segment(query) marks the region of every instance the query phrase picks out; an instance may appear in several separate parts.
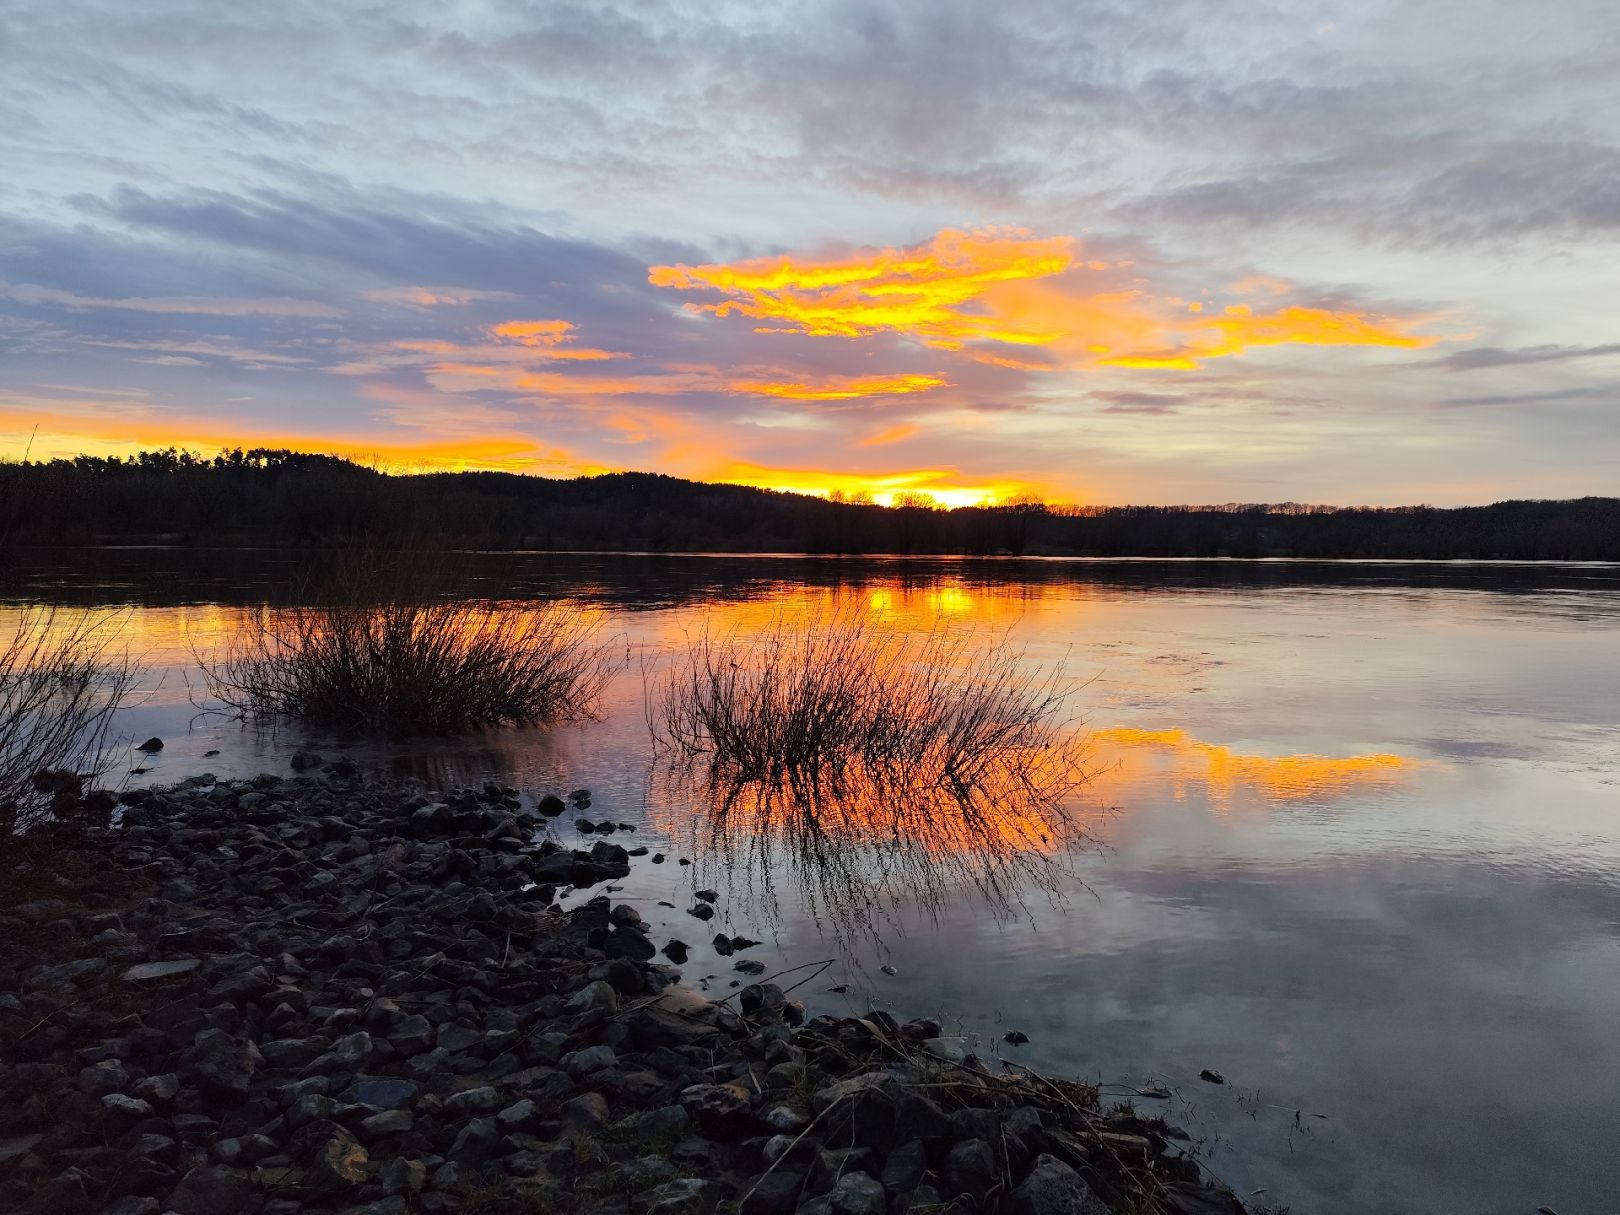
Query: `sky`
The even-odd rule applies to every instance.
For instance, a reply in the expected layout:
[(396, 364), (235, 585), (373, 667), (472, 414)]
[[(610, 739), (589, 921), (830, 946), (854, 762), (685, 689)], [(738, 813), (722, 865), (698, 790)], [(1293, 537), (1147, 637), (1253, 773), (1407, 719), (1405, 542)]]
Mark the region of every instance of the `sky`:
[(1033, 0), (551, 3), (523, 0), (227, 5), (176, 0), (8, 0), (0, 6), (0, 458), (274, 445), (339, 453), (395, 469), (490, 468), (558, 477), (629, 468), (818, 493), (927, 493), (948, 506), (1036, 494), (1065, 503), (1459, 503), (1620, 493), (1620, 9), (1607, 0), (1420, 0), (1398, 3)]

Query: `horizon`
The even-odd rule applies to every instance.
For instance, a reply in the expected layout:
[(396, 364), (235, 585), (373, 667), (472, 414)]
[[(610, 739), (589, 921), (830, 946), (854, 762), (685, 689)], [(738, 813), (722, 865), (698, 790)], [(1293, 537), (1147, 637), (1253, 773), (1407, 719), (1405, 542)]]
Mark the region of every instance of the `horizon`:
[(763, 14), (742, 5), (398, 5), (357, 14), (294, 8), (225, 15), (189, 0), (25, 2), (0, 19), (0, 152), (12, 169), (0, 192), (0, 458), (123, 455), (154, 448), (305, 447), (400, 467), (572, 476), (650, 468), (692, 480), (827, 496), (920, 494), (954, 507), (1033, 496), (1064, 503), (1370, 503), (1451, 506), (1620, 494), (1620, 308), (1612, 288), (1620, 172), (1620, 17), (1589, 0), (1345, 11), (1323, 4), (1248, 14), (1190, 0), (1172, 13), (1044, 4), (815, 5)]

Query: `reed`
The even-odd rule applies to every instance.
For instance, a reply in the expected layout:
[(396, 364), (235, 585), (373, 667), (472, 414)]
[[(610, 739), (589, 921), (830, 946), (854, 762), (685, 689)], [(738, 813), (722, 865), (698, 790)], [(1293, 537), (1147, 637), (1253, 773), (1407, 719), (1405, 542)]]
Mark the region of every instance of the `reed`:
[(81, 794), (106, 774), (114, 752), (113, 720), (132, 688), (137, 672), (127, 653), (118, 649), (117, 617), (65, 614), (51, 608), (22, 608), (8, 629), (0, 630), (0, 841), (7, 845), (51, 817), (65, 817), (79, 807)]
[(448, 734), (499, 724), (534, 724), (588, 718), (613, 668), (592, 627), (570, 606), (459, 599), (450, 558), (442, 553), (361, 551), (340, 555), (328, 577), (304, 594), (310, 605), (260, 607), (213, 659), (200, 658), (207, 693), (214, 705), (242, 719), (293, 719), (329, 728), (396, 734)]

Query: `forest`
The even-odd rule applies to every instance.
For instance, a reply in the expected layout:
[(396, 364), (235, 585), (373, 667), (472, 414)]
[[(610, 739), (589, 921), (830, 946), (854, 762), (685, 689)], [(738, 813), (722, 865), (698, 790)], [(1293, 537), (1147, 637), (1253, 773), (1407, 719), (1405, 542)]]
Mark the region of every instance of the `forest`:
[(209, 457), (171, 448), (122, 459), (98, 457), (0, 463), (0, 546), (167, 544), (203, 546), (318, 547), (347, 543), (434, 542), (474, 548), (576, 551), (681, 551), (1012, 556), (1385, 558), (1401, 559), (1620, 560), (1620, 497), (1516, 501), (1464, 507), (1334, 507), (1291, 503), (1164, 506), (1075, 506), (1020, 499), (1005, 504), (944, 510), (920, 496), (886, 507), (634, 471), (568, 479), (493, 472), (391, 474), (336, 457), (271, 449), (236, 450)]

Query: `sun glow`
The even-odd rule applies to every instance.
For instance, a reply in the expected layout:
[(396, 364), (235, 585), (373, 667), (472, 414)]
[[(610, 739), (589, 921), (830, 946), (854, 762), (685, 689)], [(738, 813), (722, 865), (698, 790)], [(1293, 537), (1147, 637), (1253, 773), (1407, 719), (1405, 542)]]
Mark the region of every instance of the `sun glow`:
[(933, 469), (864, 474), (812, 470), (776, 469), (740, 463), (728, 466), (714, 477), (717, 481), (825, 498), (835, 497), (887, 506), (902, 504), (929, 504), (944, 508), (984, 506), (1040, 492), (1039, 487), (1023, 481), (965, 478), (953, 469)]

